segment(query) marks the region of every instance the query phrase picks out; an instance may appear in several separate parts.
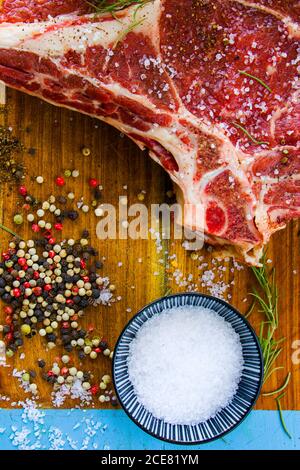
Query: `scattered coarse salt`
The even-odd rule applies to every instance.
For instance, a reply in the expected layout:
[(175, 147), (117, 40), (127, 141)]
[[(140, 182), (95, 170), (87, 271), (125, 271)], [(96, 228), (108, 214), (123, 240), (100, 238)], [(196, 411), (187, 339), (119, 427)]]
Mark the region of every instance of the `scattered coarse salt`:
[(214, 311), (203, 307), (185, 306), (166, 310), (148, 320), (140, 329), (131, 344), (128, 360), (128, 370), (129, 376), (139, 400), (154, 416), (174, 424), (195, 424), (206, 420), (214, 416), (219, 411), (230, 403), (236, 393), (243, 367), (243, 360), (242, 349), (239, 337), (230, 324)]

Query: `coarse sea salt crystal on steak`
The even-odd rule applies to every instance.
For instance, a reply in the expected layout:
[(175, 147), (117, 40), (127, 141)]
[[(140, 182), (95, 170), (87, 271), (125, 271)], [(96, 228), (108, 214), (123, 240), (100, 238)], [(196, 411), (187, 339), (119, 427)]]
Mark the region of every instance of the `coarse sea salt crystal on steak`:
[[(263, 247), (273, 232), (284, 227), (287, 221), (300, 215), (299, 144), (300, 113), (299, 92), (300, 47), (299, 42), (300, 0), (153, 0), (137, 10), (135, 6), (119, 11), (114, 19), (111, 15), (96, 15), (85, 0), (3, 0), (0, 9), (0, 78), (8, 85), (40, 97), (54, 104), (77, 110), (104, 120), (126, 134), (142, 148), (147, 147), (152, 157), (166, 169), (178, 188), (179, 199), (186, 204), (185, 224), (202, 233), (209, 243), (221, 246), (250, 263), (257, 264)], [(203, 209), (203, 220), (194, 227), (193, 208), (197, 205)]]

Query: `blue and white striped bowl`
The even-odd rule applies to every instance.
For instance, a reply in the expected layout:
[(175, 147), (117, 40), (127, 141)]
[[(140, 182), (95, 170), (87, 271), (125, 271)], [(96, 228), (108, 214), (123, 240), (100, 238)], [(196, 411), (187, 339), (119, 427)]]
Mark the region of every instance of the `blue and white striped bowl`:
[[(257, 337), (248, 322), (236, 309), (224, 301), (208, 295), (192, 293), (184, 293), (165, 297), (154, 302), (145, 307), (133, 317), (124, 329), (119, 338), (114, 352), (113, 369), (113, 378), (116, 391), (119, 401), (127, 415), (141, 428), (150, 435), (165, 441), (178, 444), (200, 444), (219, 438), (233, 429), (246, 417), (253, 407), (259, 395), (263, 378), (263, 363), (261, 349)], [(217, 413), (214, 417), (196, 425), (175, 425), (156, 418), (139, 402), (128, 374), (127, 360), (129, 352), (129, 346), (141, 326), (150, 318), (166, 309), (185, 305), (194, 306), (202, 306), (213, 310), (229, 322), (234, 329), (239, 335), (242, 346), (244, 365), (240, 382), (236, 394), (230, 404)]]

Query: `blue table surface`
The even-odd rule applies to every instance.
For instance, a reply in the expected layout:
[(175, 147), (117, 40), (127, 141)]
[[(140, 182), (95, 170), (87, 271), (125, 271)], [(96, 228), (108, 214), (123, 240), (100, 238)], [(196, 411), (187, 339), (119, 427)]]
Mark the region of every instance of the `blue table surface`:
[(0, 414), (0, 450), (19, 449), (28, 449), (67, 450), (73, 449), (80, 450), (137, 450), (141, 449), (170, 450), (184, 450), (188, 449), (201, 450), (219, 450), (223, 449), (237, 450), (254, 449), (252, 450), (300, 449), (300, 411), (284, 411), (284, 417), (288, 428), (292, 436), (292, 440), (284, 433), (279, 420), (279, 414), (275, 411), (267, 411), (257, 410), (253, 411), (240, 426), (223, 438), (208, 444), (187, 447), (168, 444), (155, 439), (149, 436), (132, 423), (123, 411), (119, 410), (35, 410), (27, 411), (17, 409), (7, 410), (1, 409)]

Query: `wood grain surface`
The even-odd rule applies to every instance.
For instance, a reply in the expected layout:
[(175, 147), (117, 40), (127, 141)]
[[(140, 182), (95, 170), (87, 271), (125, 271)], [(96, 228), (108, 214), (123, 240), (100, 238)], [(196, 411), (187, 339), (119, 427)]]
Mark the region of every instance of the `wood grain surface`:
[[(87, 203), (91, 203), (91, 195), (87, 182), (90, 177), (97, 177), (103, 186), (102, 202), (117, 204), (120, 195), (127, 195), (129, 205), (138, 201), (137, 197), (141, 190), (145, 191), (145, 204), (168, 202), (166, 192), (172, 187), (169, 179), (163, 170), (126, 138), (120, 136), (119, 132), (100, 122), (71, 111), (57, 108), (15, 91), (8, 90), (9, 124), (26, 147), (37, 149), (34, 157), (25, 151), (22, 158), (26, 167), (26, 184), (31, 192), (42, 201), (53, 192), (58, 193), (53, 179), (67, 169), (78, 169), (81, 175), (76, 179), (70, 178), (61, 194), (73, 190), (78, 200), (82, 195)], [(165, 294), (169, 288), (174, 292), (183, 291), (187, 288), (169, 280), (177, 269), (185, 276), (192, 274), (199, 291), (208, 292), (199, 279), (199, 265), (206, 261), (209, 271), (214, 254), (204, 248), (198, 255), (204, 257), (203, 261), (193, 260), (188, 252), (182, 248), (182, 241), (163, 241), (163, 250), (158, 253), (154, 240), (116, 240), (102, 241), (97, 239), (95, 229), (97, 220), (92, 211), (80, 218), (80, 222), (67, 225), (63, 236), (76, 238), (85, 227), (90, 231), (94, 245), (105, 259), (103, 271), (116, 286), (115, 295), (122, 298), (110, 307), (91, 308), (83, 321), (83, 325), (95, 324), (98, 333), (106, 337), (112, 346), (126, 323), (136, 311), (150, 301)], [(292, 363), (293, 342), (300, 338), (299, 295), (299, 223), (295, 220), (284, 230), (275, 235), (268, 249), (268, 257), (276, 269), (280, 298), (279, 302), (280, 322), (278, 337), (285, 336), (284, 349), (276, 365), (284, 368), (274, 373), (264, 389), (271, 390), (281, 385), (288, 371), (292, 372), (291, 382), (282, 404), (285, 409), (300, 409), (300, 392), (299, 365)], [(249, 295), (255, 285), (255, 281), (249, 268), (233, 269), (232, 260), (221, 264), (226, 266), (225, 280), (230, 286), (228, 292), (231, 297), (229, 302), (245, 313), (252, 301)], [(8, 363), (19, 369), (36, 368), (37, 358), (45, 358), (48, 364), (60, 353), (59, 349), (46, 353), (42, 340), (36, 337), (25, 341), (25, 347), (19, 352), (25, 352), (25, 359), (21, 360), (18, 355)], [(0, 200), (0, 221), (13, 229), (13, 216), (18, 210), (17, 204), (21, 202), (15, 189), (10, 184), (1, 185)], [(0, 394), (10, 396), (14, 402), (25, 398), (17, 382), (11, 375), (12, 368), (0, 367)], [(94, 371), (95, 378), (110, 370), (110, 361), (102, 357), (95, 361), (85, 360), (83, 367)], [(51, 406), (50, 396), (51, 386), (37, 378), (43, 407)], [(261, 397), (256, 407), (264, 409), (275, 409), (274, 399)], [(256, 329), (262, 319), (256, 310), (249, 319)], [(8, 240), (7, 233), (0, 232), (0, 250), (4, 251)], [(80, 150), (84, 144), (91, 149), (90, 157), (83, 157)], [(25, 224), (17, 230), (25, 237), (32, 237)], [(39, 186), (34, 179), (41, 174), (46, 181)], [(3, 304), (0, 308), (0, 324), (3, 319)], [(2, 401), (0, 407), (11, 406), (9, 402)], [(100, 403), (96, 400), (95, 407), (101, 407)], [(167, 252), (173, 257), (169, 261)], [(68, 401), (65, 406), (73, 406)]]

